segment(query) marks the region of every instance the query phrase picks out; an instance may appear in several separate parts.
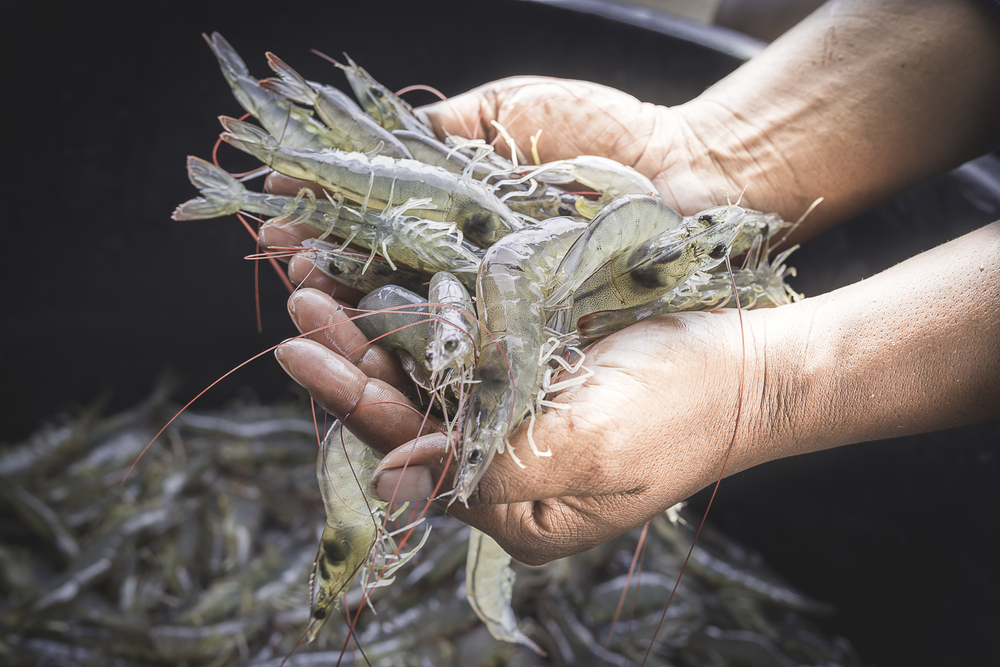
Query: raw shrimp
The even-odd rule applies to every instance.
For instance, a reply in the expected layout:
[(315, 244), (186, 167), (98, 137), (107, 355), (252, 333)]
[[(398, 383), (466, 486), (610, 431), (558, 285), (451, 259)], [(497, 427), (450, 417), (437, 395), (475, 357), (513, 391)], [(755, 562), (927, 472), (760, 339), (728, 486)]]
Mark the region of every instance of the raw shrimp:
[(434, 132), (416, 117), (411, 106), (371, 77), (368, 72), (356, 64), (350, 57), (345, 54), (348, 64), (334, 63), (343, 70), (363, 109), (388, 131), (403, 129), (435, 137)]
[(533, 178), (547, 184), (566, 184), (576, 182), (596, 190), (601, 194), (597, 201), (589, 201), (581, 197), (576, 199), (576, 207), (579, 214), (589, 219), (598, 214), (602, 209), (620, 196), (629, 194), (646, 195), (659, 200), (658, 190), (650, 180), (635, 169), (604, 157), (585, 155), (543, 164), (526, 174), (523, 178)]
[(218, 60), (224, 75), (240, 105), (260, 122), (282, 145), (319, 150), (336, 148), (337, 144), (329, 135), (329, 130), (307, 111), (296, 106), (277, 94), (261, 86), (257, 80), (250, 76), (246, 65), (225, 39), (217, 32), (210, 36), (202, 34)]
[(429, 370), (435, 375), (451, 367), (461, 374), (462, 370), (474, 367), (480, 333), (471, 297), (462, 282), (448, 272), (439, 272), (432, 277), (429, 288), (429, 311), (432, 316), (424, 356)]
[(250, 191), (238, 180), (223, 170), (200, 158), (188, 156), (188, 175), (193, 184), (201, 190), (202, 196), (185, 202), (176, 209), (173, 215), (174, 220), (203, 219), (233, 214), (241, 210), (284, 220), (284, 224), (306, 224), (324, 233), (321, 239), (330, 234), (346, 240), (343, 244), (355, 243), (374, 252), (379, 251), (395, 271), (394, 260), (430, 274), (443, 270), (452, 271), (474, 287), (475, 277), (483, 250), (466, 242), (454, 224), (433, 221), (405, 214), (406, 204), (386, 212), (377, 213), (361, 211), (332, 201), (317, 200), (311, 190), (304, 187), (296, 198)]
[(428, 344), (430, 320), (427, 299), (419, 294), (396, 285), (390, 284), (373, 291), (360, 300), (357, 308), (364, 314), (352, 320), (369, 340), (387, 349), (395, 351), (408, 375), (422, 388), (428, 389), (430, 372), (426, 364), (424, 351)]
[(350, 229), (338, 227), (337, 222), (341, 213), (341, 205), (332, 202), (317, 200), (310, 190), (304, 189), (305, 194), (297, 198), (250, 191), (237, 179), (222, 169), (198, 157), (188, 156), (187, 167), (189, 179), (201, 192), (202, 196), (190, 200), (177, 207), (171, 217), (175, 220), (189, 220), (215, 218), (233, 214), (241, 210), (274, 218), (280, 218), (293, 222), (303, 222), (321, 231), (342, 235)]
[(511, 232), (522, 228), (526, 225), (480, 183), (463, 179), (443, 169), (411, 160), (395, 160), (381, 156), (369, 158), (362, 154), (337, 151), (318, 153), (283, 147), (273, 138), (251, 125), (223, 116), (221, 122), (227, 131), (221, 136), (226, 142), (253, 155), (269, 166), (286, 175), (318, 183), (330, 190), (362, 204), (363, 211), (371, 207), (380, 211), (410, 200), (425, 200), (429, 202), (420, 211), (421, 216), (431, 220), (456, 223), (467, 239), (480, 247), (487, 247)]
[(503, 451), (507, 436), (529, 412), (533, 414), (536, 397), (546, 378), (548, 358), (543, 354), (546, 338), (543, 328), (545, 298), (552, 289), (555, 269), (566, 250), (587, 227), (587, 223), (569, 218), (553, 218), (536, 228), (529, 228), (505, 238), (488, 250), (481, 266), (477, 288), (477, 308), (484, 331), (481, 337), (481, 350), (463, 419), (462, 439), (455, 489), (456, 498), (465, 503), (497, 451)]
[(270, 67), (279, 75), (280, 80), (269, 79), (259, 82), (263, 87), (290, 100), (311, 106), (330, 130), (330, 136), (335, 139), (340, 150), (386, 155), (390, 157), (412, 159), (413, 155), (401, 141), (377, 123), (352, 100), (337, 88), (323, 84), (306, 80), (274, 54), (270, 52), (266, 54)]
[[(734, 206), (713, 208), (714, 212), (692, 217), (693, 227), (684, 226), (668, 231), (628, 252), (620, 253), (584, 282), (573, 296), (573, 323), (586, 314), (600, 310), (618, 310), (645, 303), (657, 298), (685, 281), (697, 271), (711, 269), (727, 256), (731, 245), (742, 225), (744, 210)], [(688, 233), (704, 226), (705, 230), (692, 234)]]
[(470, 605), (493, 637), (497, 640), (525, 645), (544, 657), (545, 652), (519, 629), (511, 604), (515, 575), (510, 566), (511, 558), (492, 538), (472, 527), (470, 533), (466, 567), (466, 594)]
[(569, 297), (593, 274), (612, 257), (668, 230), (679, 227), (683, 224), (683, 217), (654, 197), (643, 195), (623, 195), (606, 207), (595, 217), (566, 253), (555, 273), (563, 282), (549, 295), (546, 305), (552, 307), (560, 305)]
[[(585, 337), (595, 337), (607, 335), (649, 317), (672, 312), (702, 310), (736, 306), (733, 299), (732, 282), (727, 272), (697, 275), (656, 300), (626, 309), (599, 311), (581, 316), (577, 322), (580, 334)], [(798, 246), (787, 249), (775, 257), (773, 261), (767, 260), (767, 243), (759, 237), (748, 253), (747, 265), (734, 275), (741, 308), (747, 308), (785, 305), (803, 298), (784, 282), (785, 276), (794, 275), (794, 269), (783, 265), (787, 258)]]
[(310, 615), (313, 620), (306, 634), (307, 641), (313, 641), (329, 615), (330, 609), (338, 603), (358, 573), (364, 569), (379, 572), (378, 581), (365, 581), (366, 588), (389, 584), (392, 574), (422, 546), (428, 534), (408, 553), (399, 555), (391, 536), (380, 529), (388, 504), (378, 499), (370, 488), (374, 471), (381, 457), (377, 455), (338, 421), (328, 431), (317, 460), (317, 476), (326, 514), (326, 520), (310, 582)]
[(398, 267), (394, 270), (385, 261), (372, 261), (371, 257), (360, 256), (342, 251), (339, 246), (316, 239), (305, 239), (302, 243), (304, 250), (301, 254), (311, 260), (318, 269), (338, 282), (363, 292), (368, 292), (389, 284), (397, 284), (416, 292), (426, 292), (427, 276), (404, 267)]

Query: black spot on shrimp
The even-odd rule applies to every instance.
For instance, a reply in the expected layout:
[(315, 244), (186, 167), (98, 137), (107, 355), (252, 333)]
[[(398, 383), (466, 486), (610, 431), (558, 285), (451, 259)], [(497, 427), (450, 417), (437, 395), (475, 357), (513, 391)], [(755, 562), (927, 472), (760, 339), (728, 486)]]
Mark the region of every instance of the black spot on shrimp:
[[(346, 543), (333, 540), (324, 540), (322, 544), (323, 552), (327, 560), (320, 559), (318, 564), (320, 568), (325, 569), (328, 563), (341, 563), (347, 560), (350, 553), (350, 546)], [(328, 574), (328, 571), (323, 574)]]
[(492, 214), (486, 211), (470, 212), (466, 215), (464, 210), (460, 216), (461, 222), (461, 230), (466, 238), (471, 242), (481, 247), (487, 248), (499, 239), (498, 226)]

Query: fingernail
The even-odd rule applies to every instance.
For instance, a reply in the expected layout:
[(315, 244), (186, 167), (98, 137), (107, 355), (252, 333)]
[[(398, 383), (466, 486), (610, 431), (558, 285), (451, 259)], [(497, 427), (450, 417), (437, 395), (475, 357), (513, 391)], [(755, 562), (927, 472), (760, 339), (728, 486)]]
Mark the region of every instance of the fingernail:
[(430, 469), (424, 466), (412, 466), (407, 468), (390, 469), (379, 473), (373, 481), (378, 497), (387, 502), (392, 499), (399, 502), (425, 500), (430, 498), (434, 488)]
[(301, 332), (301, 328), (299, 325), (299, 320), (297, 312), (297, 303), (301, 297), (297, 294), (293, 294), (289, 299), (287, 303), (287, 309), (292, 320), (295, 325)]
[(288, 375), (294, 379), (297, 379), (290, 369), (285, 358), (287, 344), (280, 344), (274, 351), (274, 355), (279, 364)]

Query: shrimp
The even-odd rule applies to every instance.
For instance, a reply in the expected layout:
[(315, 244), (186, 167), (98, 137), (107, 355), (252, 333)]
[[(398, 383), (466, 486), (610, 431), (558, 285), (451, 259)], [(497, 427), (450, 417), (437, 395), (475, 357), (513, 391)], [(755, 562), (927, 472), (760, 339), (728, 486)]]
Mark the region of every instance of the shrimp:
[[(481, 350), (463, 419), (462, 441), (455, 490), (456, 498), (465, 503), (497, 451), (503, 451), (507, 436), (529, 412), (534, 414), (534, 401), (547, 376), (547, 363), (552, 356), (543, 354), (545, 339), (543, 328), (545, 297), (552, 291), (555, 269), (564, 253), (587, 227), (587, 223), (569, 218), (551, 218), (538, 227), (526, 229), (503, 239), (488, 250), (481, 266), (477, 288), (477, 307), (484, 332), (481, 337)], [(535, 453), (542, 455), (529, 438)]]
[(392, 574), (422, 547), (428, 537), (429, 527), (416, 547), (404, 554), (399, 554), (391, 535), (381, 530), (381, 523), (385, 519), (388, 502), (379, 501), (370, 487), (376, 466), (381, 458), (338, 421), (328, 431), (317, 458), (317, 476), (326, 514), (326, 520), (310, 582), (310, 616), (313, 620), (306, 633), (306, 640), (312, 642), (329, 616), (329, 612), (343, 597), (354, 578), (363, 570), (380, 572), (378, 581), (366, 581), (366, 588), (386, 585), (392, 581)]
[(432, 374), (441, 373), (450, 367), (458, 371), (474, 366), (480, 332), (478, 322), (475, 317), (471, 296), (461, 281), (448, 272), (439, 272), (432, 277), (429, 288), (429, 311), (432, 316), (424, 355), (428, 368)]
[(354, 319), (355, 323), (368, 339), (387, 349), (395, 351), (400, 357), (404, 368), (418, 386), (428, 389), (430, 371), (426, 366), (424, 350), (427, 346), (430, 322), (427, 300), (419, 294), (398, 286), (390, 284), (368, 293), (358, 304), (358, 310), (366, 311), (364, 316)]
[[(307, 632), (307, 641), (313, 641), (329, 615), (330, 608), (338, 603), (366, 561), (371, 558), (379, 528), (378, 517), (384, 514), (387, 503), (376, 500), (369, 488), (379, 457), (337, 421), (328, 431), (317, 460), (317, 476), (326, 514), (326, 521), (310, 582), (310, 615), (313, 621)], [(341, 458), (338, 452), (341, 448), (345, 456)]]
[(563, 281), (549, 296), (546, 305), (551, 308), (562, 304), (592, 275), (612, 257), (668, 230), (683, 226), (683, 217), (654, 197), (643, 195), (623, 195), (607, 206), (591, 220), (586, 229), (567, 251), (555, 272)]
[(394, 271), (388, 263), (380, 261), (372, 261), (371, 257), (360, 256), (342, 251), (338, 246), (325, 241), (314, 239), (305, 239), (302, 243), (304, 250), (301, 254), (312, 261), (315, 266), (325, 274), (340, 283), (367, 293), (389, 284), (398, 284), (416, 292), (426, 292), (427, 277), (423, 274), (404, 267), (397, 267)]
[(492, 538), (472, 527), (470, 533), (466, 567), (466, 594), (470, 605), (493, 637), (499, 641), (521, 644), (530, 648), (543, 657), (546, 653), (519, 629), (511, 604), (515, 575), (510, 566), (511, 558)]
[(187, 167), (189, 179), (200, 190), (201, 196), (187, 201), (177, 207), (171, 217), (175, 220), (190, 220), (220, 217), (243, 211), (298, 222), (304, 222), (324, 232), (342, 234), (343, 230), (337, 224), (341, 211), (341, 205), (328, 201), (317, 201), (310, 190), (304, 189), (303, 196), (294, 197), (253, 192), (227, 172), (205, 160), (194, 156), (188, 156)]
[(363, 109), (388, 131), (402, 129), (423, 134), (431, 137), (435, 136), (432, 130), (416, 117), (411, 106), (371, 77), (369, 73), (354, 62), (350, 57), (345, 54), (348, 65), (335, 62), (336, 66), (343, 70)]
[(253, 126), (230, 118), (222, 117), (221, 122), (227, 131), (221, 135), (223, 140), (255, 157), (280, 172), (293, 177), (316, 182), (334, 192), (361, 203), (364, 211), (371, 207), (380, 210), (411, 200), (427, 200), (427, 207), (420, 210), (423, 217), (431, 220), (456, 223), (467, 239), (480, 247), (487, 247), (509, 233), (524, 228), (525, 224), (480, 183), (463, 179), (443, 169), (411, 160), (395, 160), (381, 156), (369, 158), (362, 154), (337, 151), (319, 153), (280, 146), (276, 140)]
[(659, 200), (658, 189), (648, 178), (633, 168), (604, 157), (586, 155), (543, 164), (531, 170), (524, 178), (534, 178), (544, 183), (553, 184), (564, 184), (576, 182), (596, 190), (601, 194), (595, 203), (580, 197), (576, 199), (576, 209), (581, 216), (590, 219), (599, 213), (605, 206), (621, 196), (629, 194), (646, 195)]
[(330, 136), (336, 138), (337, 148), (341, 150), (384, 155), (391, 157), (412, 159), (413, 155), (402, 142), (377, 123), (346, 95), (336, 88), (320, 83), (308, 81), (271, 52), (266, 54), (270, 66), (279, 76), (281, 80), (269, 79), (260, 82), (261, 86), (290, 100), (313, 107), (317, 114), (330, 130)]
[[(692, 225), (670, 230), (628, 252), (619, 254), (583, 283), (573, 296), (573, 322), (583, 315), (599, 310), (619, 310), (651, 301), (685, 281), (697, 271), (710, 269), (723, 260), (741, 227), (745, 213), (740, 207), (717, 207), (714, 212), (692, 217)], [(696, 231), (704, 226), (704, 231)]]
[(322, 237), (332, 234), (346, 240), (344, 244), (354, 243), (381, 254), (395, 271), (394, 258), (388, 251), (391, 246), (395, 260), (427, 273), (448, 270), (463, 278), (467, 285), (473, 285), (483, 250), (465, 241), (454, 224), (431, 221), (415, 216), (405, 215), (407, 204), (382, 213), (364, 212), (337, 202), (317, 200), (311, 190), (303, 188), (295, 198), (250, 191), (238, 180), (223, 170), (200, 158), (188, 156), (188, 175), (193, 184), (201, 190), (201, 196), (183, 203), (174, 211), (173, 220), (202, 219), (229, 215), (241, 210), (284, 220), (284, 224), (306, 224), (324, 233)]
[[(673, 312), (714, 309), (735, 306), (731, 281), (727, 273), (696, 276), (657, 299), (641, 305), (619, 310), (605, 310), (582, 315), (577, 322), (581, 336), (594, 337), (608, 335), (648, 317)], [(787, 258), (798, 246), (787, 249), (775, 257), (772, 262), (767, 259), (766, 242), (759, 237), (748, 253), (747, 265), (735, 275), (740, 307), (747, 308), (785, 305), (803, 298), (783, 281), (786, 276), (795, 274), (795, 270), (784, 265)]]
[(338, 143), (329, 135), (329, 130), (308, 112), (262, 86), (255, 78), (251, 77), (244, 62), (224, 38), (217, 32), (210, 36), (202, 35), (218, 59), (222, 72), (240, 105), (249, 113), (259, 120), (269, 133), (278, 138), (282, 145), (320, 150), (336, 148)]

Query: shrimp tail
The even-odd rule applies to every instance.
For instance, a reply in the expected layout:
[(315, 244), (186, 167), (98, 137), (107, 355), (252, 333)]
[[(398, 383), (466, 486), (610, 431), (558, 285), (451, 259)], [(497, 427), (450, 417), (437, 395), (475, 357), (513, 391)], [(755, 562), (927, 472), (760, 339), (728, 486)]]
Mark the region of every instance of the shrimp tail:
[(278, 145), (277, 141), (266, 132), (248, 123), (226, 116), (220, 116), (219, 119), (226, 131), (221, 136), (222, 140), (239, 149), (254, 156), (266, 164), (270, 164), (273, 159), (274, 152)]
[(247, 191), (242, 183), (225, 171), (203, 159), (190, 155), (187, 160), (188, 178), (201, 192), (202, 196), (188, 201), (177, 207), (172, 215), (173, 220), (192, 220), (214, 218), (233, 214), (239, 211)]
[(203, 37), (217, 58), (224, 75), (231, 84), (240, 77), (249, 77), (250, 73), (246, 65), (233, 48), (218, 32), (213, 32), (211, 37), (203, 33)]
[(292, 101), (311, 106), (316, 96), (315, 92), (304, 78), (273, 53), (267, 51), (266, 56), (270, 67), (281, 79), (268, 78), (259, 82), (261, 86)]

